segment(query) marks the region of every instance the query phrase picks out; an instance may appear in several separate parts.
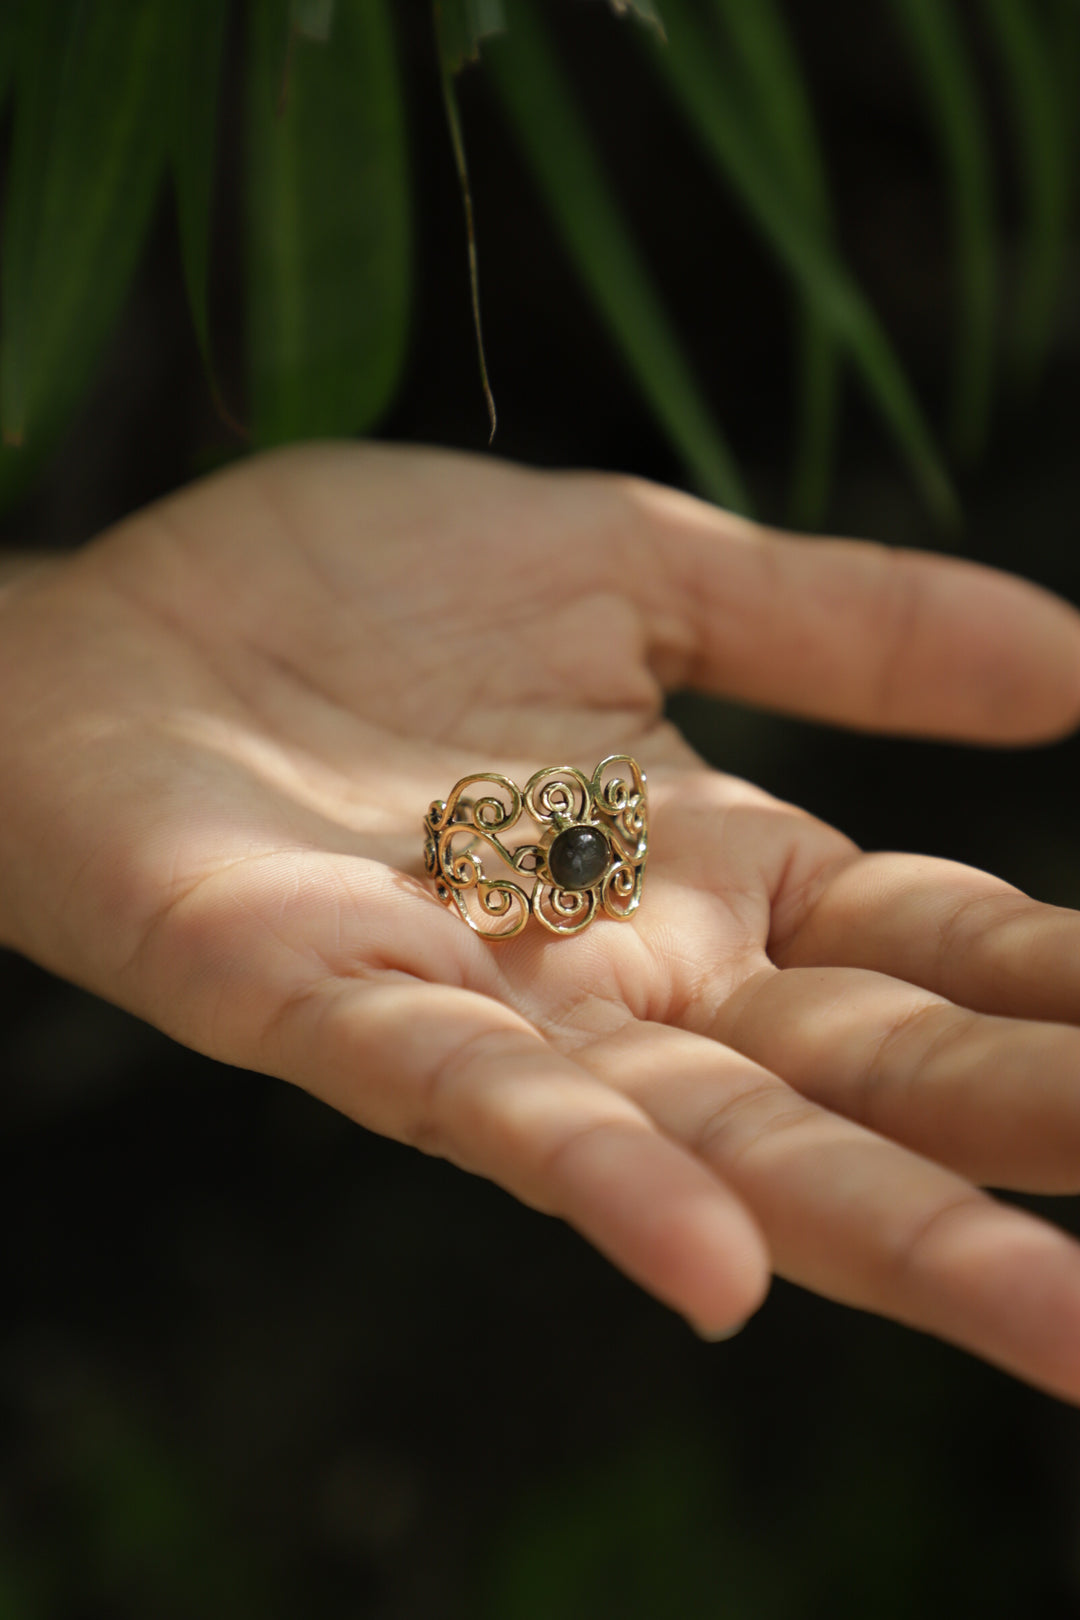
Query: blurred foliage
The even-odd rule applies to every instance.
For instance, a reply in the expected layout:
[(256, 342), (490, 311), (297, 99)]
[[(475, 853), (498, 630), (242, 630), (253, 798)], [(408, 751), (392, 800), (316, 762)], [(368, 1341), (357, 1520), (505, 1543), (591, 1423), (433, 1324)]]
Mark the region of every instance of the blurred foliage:
[(409, 249), (403, 113), (387, 8), (380, 0), (338, 0), (321, 30), (302, 29), (287, 0), (252, 0), (249, 10), (247, 102), (249, 359), (251, 436), (260, 445), (364, 430), (379, 419), (393, 391), (403, 362), (408, 306)]
[(1078, 86), (1066, 87), (1064, 98), (1051, 63), (1052, 42), (1030, 0), (984, 0), (984, 9), (997, 46), (1015, 123), (1017, 156), (1026, 200), (1027, 225), (1017, 302), (1015, 351), (1022, 380), (1033, 383), (1042, 367), (1051, 338), (1053, 314), (1064, 262), (1075, 155), (1069, 148), (1067, 103), (1075, 104)]
[(894, 0), (895, 17), (913, 53), (937, 136), (948, 189), (956, 253), (957, 305), (951, 435), (956, 452), (968, 458), (983, 449), (990, 411), (998, 281), (989, 140), (980, 102), (979, 85), (954, 11), (937, 0)]
[(278, 1610), (265, 1576), (244, 1556), (202, 1471), (185, 1459), (175, 1437), (156, 1435), (130, 1395), (110, 1388), (67, 1356), (37, 1366), (20, 1396), (25, 1413), (31, 1414), (38, 1479), (47, 1478), (33, 1522), (6, 1536), (0, 1523), (0, 1615), (5, 1620), (50, 1620), (102, 1609), (112, 1616), (154, 1614), (164, 1620), (187, 1620), (196, 1613), (210, 1620), (269, 1620)]
[[(735, 1620), (1071, 1619), (1077, 1613), (1075, 1464), (1080, 1416), (936, 1341), (777, 1284), (767, 1310), (729, 1344), (705, 1345), (565, 1227), (516, 1204), (497, 1188), (365, 1132), (297, 1089), (221, 1067), (22, 962), (0, 976), (6, 1025), (36, 1036), (12, 1053), (0, 1099), (0, 1217), (12, 1234), (2, 1278), (10, 1323), (0, 1341), (0, 1615), (5, 1620), (247, 1620), (302, 1615), (309, 1620)], [(65, 1044), (65, 1065), (35, 1032), (42, 1025)]]
[[(685, 1620), (789, 1620), (818, 1616), (907, 1620), (916, 1613), (1008, 1615), (1011, 1598), (1000, 1598), (1022, 1567), (1022, 1536), (996, 1523), (993, 1544), (949, 1571), (947, 1546), (951, 1535), (972, 1533), (949, 1493), (958, 1485), (952, 1465), (935, 1454), (919, 1421), (936, 1405), (932, 1390), (921, 1390), (904, 1428), (893, 1411), (874, 1438), (854, 1427), (816, 1436), (820, 1448), (807, 1477), (801, 1462), (792, 1462), (793, 1481), (770, 1480), (767, 1511), (757, 1496), (749, 1466), (737, 1471), (730, 1444), (712, 1442), (672, 1411), (664, 1428), (646, 1428), (612, 1456), (556, 1471), (543, 1483), (526, 1488), (504, 1517), (483, 1575), (482, 1620), (608, 1620), (650, 1620), (669, 1615)], [(888, 1457), (874, 1452), (884, 1439)]]
[[(392, 402), (408, 353), (411, 256), (405, 114), (390, 0), (206, 0), (176, 6), (168, 0), (7, 0), (0, 12), (0, 95), (14, 95), (0, 272), (0, 500), (11, 501), (48, 455), (87, 389), (125, 296), (166, 171), (171, 176), (191, 317), (215, 398), (210, 312), (214, 192), (223, 157), (219, 108), (223, 54), (232, 29), (245, 62), (244, 149), (247, 284), (247, 435), (256, 447), (309, 436), (371, 432)], [(881, 0), (881, 24), (905, 44), (938, 142), (955, 250), (955, 383), (947, 432), (931, 427), (866, 289), (847, 267), (832, 224), (828, 168), (815, 129), (812, 95), (780, 0), (611, 0), (613, 11), (626, 14), (697, 141), (793, 283), (797, 442), (789, 499), (795, 521), (819, 523), (828, 502), (840, 379), (852, 370), (877, 410), (930, 510), (945, 524), (957, 514), (942, 438), (962, 460), (985, 447), (1002, 347), (1015, 378), (1030, 390), (1052, 344), (1073, 213), (1079, 32), (1072, 0), (988, 0), (962, 13), (952, 0)], [(642, 394), (699, 491), (748, 510), (748, 487), (623, 212), (588, 126), (600, 104), (583, 110), (548, 35), (542, 0), (432, 0), (431, 27), (466, 213), (476, 332), (480, 332), (480, 280), (455, 75), (480, 56), (566, 248)], [(988, 137), (985, 101), (999, 95), (1011, 110), (1011, 170), (1025, 213), (1020, 265), (1011, 279), (1000, 274), (995, 206), (1001, 162)], [(481, 344), (480, 367), (494, 427), (494, 408)], [(489, 207), (480, 231), (498, 230), (496, 207)]]
[(503, 30), (505, 22), (502, 0), (432, 0), (443, 96), (449, 132), (464, 205), (473, 316), (481, 378), (493, 439), (497, 428), (497, 413), (488, 373), (482, 333), (478, 265), (472, 202), (462, 126), (454, 79), (468, 61), (477, 61), (482, 39)]
[(164, 169), (166, 121), (162, 89), (167, 72), (167, 6), (135, 5), (121, 18), (114, 8), (59, 0), (27, 0), (17, 7), (0, 40), (12, 56), (7, 76), (14, 84), (15, 109), (0, 259), (0, 433), (0, 492), (51, 447), (86, 386), (105, 339), (117, 319), (141, 248)]
[(667, 1614), (683, 1620), (781, 1620), (800, 1611), (800, 1598), (805, 1596), (805, 1572), (794, 1560), (783, 1562), (739, 1509), (736, 1482), (722, 1478), (726, 1459), (711, 1455), (687, 1430), (673, 1427), (670, 1432), (637, 1436), (629, 1450), (607, 1462), (552, 1479), (546, 1487), (529, 1492), (507, 1523), (487, 1577), (484, 1620), (592, 1620), (613, 1615), (622, 1620), (652, 1620)]
[[(1073, 1616), (1076, 1612), (1076, 1416), (937, 1345), (870, 1319), (849, 1319), (781, 1288), (766, 1317), (729, 1346), (701, 1346), (563, 1230), (442, 1166), (412, 1163), (299, 1094), (265, 1087), (277, 1135), (257, 1131), (263, 1082), (226, 1073), (74, 991), (7, 964), (0, 1179), (10, 1243), (4, 1301), (12, 1316), (42, 1325), (23, 1358), (1, 1355), (0, 1616), (7, 1620), (290, 1614), (523, 1620), (542, 1615), (729, 1617)], [(0, 92), (10, 110), (0, 349), (1, 493), (10, 500), (50, 453), (92, 379), (161, 195), (172, 195), (193, 326), (214, 389), (212, 213), (224, 163), (241, 160), (246, 174), (249, 395), (229, 400), (259, 444), (310, 432), (363, 432), (379, 423), (407, 350), (411, 244), (405, 124), (392, 0), (184, 0), (0, 0)], [(949, 509), (943, 438), (959, 460), (984, 449), (1003, 385), (1036, 383), (1055, 332), (1080, 119), (1078, 0), (890, 0), (876, 8), (921, 93), (951, 222), (955, 287), (953, 390), (947, 426), (929, 428), (865, 287), (845, 265), (809, 80), (789, 27), (795, 0), (637, 0), (625, 22), (704, 154), (789, 277), (798, 437), (790, 497), (798, 522), (813, 523), (827, 501), (842, 372), (858, 375), (936, 511)], [(456, 111), (454, 77), (479, 59), (561, 238), (640, 391), (700, 489), (742, 505), (749, 495), (683, 336), (703, 316), (666, 307), (603, 154), (612, 115), (548, 34), (544, 0), (440, 0), (433, 58), (455, 111), (464, 185), (467, 124)], [(831, 737), (812, 780), (805, 731), (738, 713), (721, 738), (714, 711), (696, 745), (742, 774), (885, 847), (905, 841), (1006, 870), (1010, 879), (1058, 901), (1077, 900), (1072, 778), (1062, 756), (1025, 757), (1009, 788), (983, 756), (961, 770), (945, 752)], [(1074, 446), (1052, 447), (1044, 413), (1039, 460), (1016, 491), (994, 465), (975, 519), (985, 556), (1015, 562), (993, 530), (1024, 535), (1025, 558), (1075, 592)], [(221, 117), (231, 50), (245, 78), (245, 119)], [(1010, 186), (1020, 203), (1019, 255), (1010, 263), (1000, 216)], [(989, 134), (997, 99), (1010, 116), (1010, 143), (996, 150)], [(479, 237), (499, 233), (497, 198), (477, 203)], [(709, 320), (741, 320), (723, 301), (720, 265)], [(18, 1107), (48, 1112), (16, 1129)]]
[(202, 360), (221, 413), (225, 408), (216, 388), (211, 347), (208, 296), (210, 246), (218, 104), (228, 11), (215, 0), (191, 0), (172, 12), (173, 35), (170, 41), (173, 69), (170, 79), (172, 94), (168, 135), (185, 285)]
[(536, 7), (525, 0), (512, 0), (510, 30), (489, 52), (497, 89), (569, 251), (653, 410), (679, 449), (695, 484), (712, 499), (745, 510), (749, 500), (731, 453), (714, 424), (659, 297), (640, 258), (545, 34)]

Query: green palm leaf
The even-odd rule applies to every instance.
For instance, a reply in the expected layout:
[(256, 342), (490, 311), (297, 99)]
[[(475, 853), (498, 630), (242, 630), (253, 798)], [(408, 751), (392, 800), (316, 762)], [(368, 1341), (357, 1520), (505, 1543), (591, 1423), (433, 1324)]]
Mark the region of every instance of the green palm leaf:
[(997, 252), (992, 194), (993, 186), (989, 142), (974, 71), (950, 0), (893, 0), (895, 14), (909, 45), (928, 101), (946, 172), (957, 264), (954, 376), (950, 434), (958, 454), (970, 458), (984, 446), (990, 410), (997, 293)]
[(1044, 364), (1057, 310), (1066, 255), (1074, 155), (1070, 141), (1070, 114), (1076, 110), (1077, 86), (1063, 87), (1050, 56), (1048, 37), (1030, 0), (982, 0), (995, 39), (1013, 113), (1018, 157), (1027, 215), (1020, 283), (1017, 295), (1016, 354), (1019, 376), (1025, 384), (1033, 383)]
[(252, 0), (249, 10), (248, 93), (248, 201), (249, 361), (253, 436), (258, 444), (367, 431), (385, 410), (398, 381), (405, 353), (409, 302), (409, 219), (403, 110), (386, 0), (337, 0), (331, 34), (325, 44), (291, 31), (286, 0)]
[(182, 264), (192, 318), (204, 367), (220, 411), (224, 412), (215, 380), (209, 329), (208, 284), (218, 117), (218, 98), (229, 0), (187, 0), (173, 10), (174, 37), (172, 46), (170, 156), (177, 207)]
[(1049, 51), (1056, 74), (1058, 94), (1065, 126), (1067, 149), (1070, 163), (1076, 161), (1077, 136), (1080, 132), (1080, 31), (1080, 5), (1077, 0), (1052, 0), (1049, 17)]
[(3, 107), (15, 75), (16, 57), (22, 23), (22, 15), (28, 0), (7, 0), (6, 4), (0, 7), (0, 111)]
[(488, 411), (491, 439), (495, 436), (497, 421), (496, 406), (490, 383), (483, 340), (478, 265), (473, 206), (462, 125), (454, 81), (466, 62), (478, 60), (482, 40), (505, 29), (505, 17), (502, 0), (434, 0), (433, 13), (444, 103), (464, 210), (473, 319), (482, 387)]
[(612, 8), (619, 16), (630, 12), (641, 22), (653, 27), (662, 37), (663, 25), (661, 15), (653, 0), (610, 0)]
[(25, 7), (15, 92), (15, 113), (2, 257), (3, 308), (0, 329), (0, 416), (6, 448), (0, 456), (0, 490), (18, 485), (62, 429), (88, 383), (104, 341), (119, 313), (145, 234), (162, 170), (164, 150), (163, 81), (167, 35), (167, 0), (133, 0), (121, 9), (104, 0), (37, 0)]
[(913, 473), (931, 510), (943, 524), (957, 521), (958, 507), (950, 482), (911, 387), (889, 341), (862, 292), (831, 245), (790, 204), (785, 187), (777, 179), (760, 138), (741, 115), (731, 76), (712, 40), (702, 29), (686, 0), (665, 0), (664, 17), (669, 44), (653, 49), (653, 58), (706, 150), (735, 189), (768, 241), (852, 360)]
[(575, 264), (642, 391), (702, 493), (734, 509), (748, 511), (749, 497), (732, 454), (714, 421), (617, 204), (534, 7), (526, 0), (507, 5), (509, 31), (488, 48), (485, 58), (506, 113)]
[(433, 0), (437, 41), (441, 67), (448, 75), (456, 75), (466, 63), (478, 61), (481, 45), (486, 38), (504, 31), (506, 24), (503, 0)]
[[(743, 113), (756, 126), (792, 206), (804, 217), (807, 227), (830, 236), (831, 223), (825, 165), (804, 80), (783, 14), (772, 0), (713, 0), (713, 7), (723, 24), (739, 70), (737, 86)], [(839, 349), (828, 323), (806, 293), (799, 295), (796, 452), (789, 509), (792, 522), (801, 527), (815, 527), (823, 516), (831, 481), (839, 391)]]

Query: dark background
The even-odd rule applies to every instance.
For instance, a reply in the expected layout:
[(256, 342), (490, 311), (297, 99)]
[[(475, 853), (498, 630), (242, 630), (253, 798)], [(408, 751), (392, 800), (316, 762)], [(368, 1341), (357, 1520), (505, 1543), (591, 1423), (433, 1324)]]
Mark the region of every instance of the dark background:
[[(732, 1343), (707, 1347), (566, 1231), (485, 1184), (363, 1132), (297, 1091), (213, 1064), (14, 956), (0, 960), (0, 1618), (18, 1620), (143, 1616), (373, 1616), (376, 1620), (841, 1617), (1075, 1616), (1080, 1598), (1080, 1427), (1075, 1413), (953, 1350), (777, 1284), (761, 1315)], [(550, 5), (601, 149), (703, 382), (743, 461), (764, 515), (781, 519), (790, 451), (790, 301), (784, 280), (688, 142), (632, 38), (598, 3)], [(907, 847), (988, 866), (1044, 899), (1080, 903), (1076, 741), (1037, 752), (994, 753), (852, 735), (686, 697), (672, 706), (711, 758), (834, 821), (869, 847)], [(577, 284), (476, 70), (461, 85), (476, 209), (488, 358), (501, 416), (496, 452), (539, 464), (611, 466), (674, 482), (680, 474)], [(921, 100), (883, 4), (803, 0), (789, 8), (814, 92), (845, 246), (939, 423), (945, 412), (952, 290), (947, 219)], [(1, 531), (8, 544), (70, 545), (236, 451), (214, 418), (186, 313), (169, 200), (96, 388), (44, 482)], [(385, 435), (483, 449), (487, 434), (470, 324), (461, 212), (431, 57), (426, 6), (399, 7), (412, 117), (418, 268), (412, 362)], [(960, 479), (968, 526), (946, 543), (1080, 597), (1077, 447), (1080, 309), (1072, 275), (1049, 373), (1031, 400), (1002, 389), (989, 457)], [(846, 394), (832, 531), (940, 547), (860, 392)], [(223, 168), (214, 302), (225, 394), (243, 403), (236, 156)], [(1005, 265), (1016, 253), (1017, 217), (1005, 110), (996, 106)], [(222, 110), (226, 149), (235, 155), (240, 124), (235, 75)], [(1065, 1200), (1046, 1209), (1073, 1226), (1077, 1211)]]

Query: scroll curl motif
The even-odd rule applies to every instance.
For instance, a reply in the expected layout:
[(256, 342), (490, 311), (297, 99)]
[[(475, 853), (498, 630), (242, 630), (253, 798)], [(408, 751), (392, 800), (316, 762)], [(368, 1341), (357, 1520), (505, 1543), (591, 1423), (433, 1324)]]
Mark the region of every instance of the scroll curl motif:
[[(425, 868), (435, 881), (435, 893), (445, 904), (454, 906), (473, 931), (490, 940), (509, 939), (520, 933), (529, 919), (530, 895), (523, 887), (506, 877), (488, 875), (478, 845), (487, 845), (509, 869), (520, 870), (516, 862), (527, 854), (529, 846), (511, 852), (497, 834), (509, 832), (521, 818), (522, 794), (511, 780), (496, 773), (475, 774), (458, 782), (447, 800), (433, 801), (425, 819)], [(490, 783), (502, 792), (473, 797), (466, 791), (478, 783)]]
[[(473, 823), (491, 832), (510, 829), (521, 816), (523, 802), (521, 791), (511, 779), (498, 772), (472, 774), (456, 783), (448, 799), (434, 801), (424, 821), (436, 832), (440, 832), (452, 822)], [(505, 797), (505, 802), (495, 793), (477, 798), (468, 794), (468, 790), (476, 784), (489, 784), (501, 790)]]
[[(623, 857), (630, 863), (642, 861), (647, 853), (647, 827), (646, 786), (644, 774), (633, 758), (627, 755), (610, 755), (598, 765), (590, 784), (591, 795), (601, 814), (610, 821), (611, 829), (623, 845)], [(630, 781), (619, 775), (611, 774), (618, 766), (626, 766)]]
[(609, 916), (624, 921), (636, 911), (640, 903), (643, 886), (643, 866), (619, 862), (609, 870), (602, 884), (601, 897), (604, 910)]
[(597, 895), (595, 889), (565, 890), (550, 884), (538, 883), (534, 889), (531, 904), (532, 915), (550, 932), (559, 935), (569, 935), (579, 933), (592, 922), (597, 910)]
[(523, 802), (529, 815), (542, 826), (551, 825), (563, 820), (577, 822), (585, 819), (591, 798), (591, 782), (579, 771), (570, 766), (546, 767), (535, 773), (526, 785)]
[[(434, 800), (425, 819), (424, 862), (438, 897), (482, 937), (494, 941), (516, 938), (531, 916), (550, 933), (565, 937), (586, 929), (600, 911), (619, 921), (633, 916), (641, 901), (648, 837), (648, 823), (645, 775), (630, 755), (618, 754), (603, 759), (590, 777), (570, 765), (546, 767), (534, 773), (523, 790), (502, 773), (475, 773), (458, 781), (446, 800)], [(518, 843), (513, 835), (524, 817), (537, 829)]]

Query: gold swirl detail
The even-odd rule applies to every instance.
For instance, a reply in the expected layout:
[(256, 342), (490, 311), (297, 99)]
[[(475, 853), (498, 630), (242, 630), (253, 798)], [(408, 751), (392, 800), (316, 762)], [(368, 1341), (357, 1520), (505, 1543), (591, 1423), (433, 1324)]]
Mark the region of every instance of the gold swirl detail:
[[(488, 831), (507, 831), (514, 826), (521, 816), (523, 803), (521, 791), (511, 779), (499, 773), (475, 773), (462, 779), (455, 785), (448, 799), (435, 801), (429, 810), (426, 822), (435, 832), (440, 832), (453, 822), (466, 826), (471, 822)], [(509, 802), (505, 805), (495, 794), (477, 798), (467, 796), (467, 790), (475, 784), (491, 784), (505, 791)]]
[(586, 819), (591, 797), (590, 780), (572, 766), (545, 767), (529, 779), (524, 792), (524, 803), (527, 813), (542, 826), (560, 822), (577, 822)]
[[(465, 823), (450, 823), (438, 834), (435, 851), (436, 891), (444, 903), (452, 903), (472, 930), (490, 940), (512, 939), (523, 929), (529, 918), (530, 898), (526, 890), (509, 879), (490, 876), (485, 872), (481, 857), (474, 847), (480, 841), (493, 848), (502, 861), (513, 868), (514, 858), (496, 836), (482, 828)], [(464, 836), (469, 839), (469, 848), (455, 852), (453, 840)], [(508, 926), (486, 927), (488, 920), (500, 921), (510, 918)]]
[(636, 911), (640, 903), (643, 886), (643, 866), (618, 862), (609, 871), (603, 881), (601, 889), (601, 901), (606, 914), (618, 920), (625, 920)]
[(532, 914), (549, 932), (563, 936), (579, 933), (591, 923), (597, 911), (597, 893), (596, 889), (564, 890), (553, 885), (538, 883), (534, 889), (531, 901)]
[[(425, 818), (424, 864), (440, 901), (456, 910), (473, 931), (491, 942), (517, 937), (532, 915), (551, 935), (566, 936), (583, 932), (601, 910), (615, 920), (627, 920), (640, 906), (649, 838), (645, 775), (630, 755), (616, 754), (602, 760), (590, 777), (570, 765), (550, 766), (533, 773), (523, 791), (509, 777), (495, 772), (477, 772), (458, 781), (447, 799), (433, 801)], [(609, 863), (590, 887), (575, 890), (558, 886), (547, 863), (548, 853), (557, 838), (579, 826), (601, 831), (610, 849)], [(525, 815), (536, 824), (540, 837), (516, 845), (510, 835)], [(487, 858), (495, 858), (501, 869), (498, 875), (485, 869)], [(533, 879), (531, 890), (513, 878)]]

